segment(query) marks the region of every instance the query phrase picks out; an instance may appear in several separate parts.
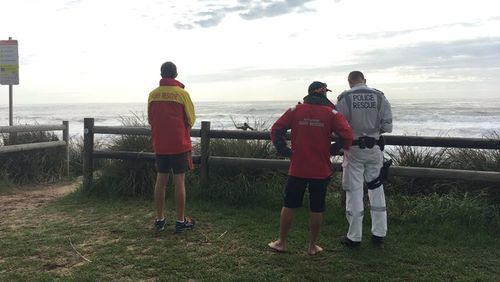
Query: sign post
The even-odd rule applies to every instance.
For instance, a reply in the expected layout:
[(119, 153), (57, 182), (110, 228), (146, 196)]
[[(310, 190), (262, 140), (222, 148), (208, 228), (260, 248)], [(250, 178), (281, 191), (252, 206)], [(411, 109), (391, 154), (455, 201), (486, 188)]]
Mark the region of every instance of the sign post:
[(9, 126), (13, 126), (13, 85), (19, 85), (19, 68), (18, 45), (18, 41), (10, 38), (7, 40), (0, 40), (0, 85), (9, 85)]

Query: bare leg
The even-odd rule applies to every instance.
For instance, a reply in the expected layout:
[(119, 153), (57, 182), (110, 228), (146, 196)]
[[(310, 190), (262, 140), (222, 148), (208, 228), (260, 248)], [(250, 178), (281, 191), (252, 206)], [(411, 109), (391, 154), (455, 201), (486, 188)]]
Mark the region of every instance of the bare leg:
[(271, 242), (267, 245), (271, 248), (279, 252), (284, 252), (288, 249), (287, 248), (286, 238), (291, 226), (293, 218), (293, 209), (283, 207), (281, 211), (280, 221), (280, 225), (279, 238), (277, 241)]
[(319, 235), (322, 219), (322, 213), (318, 213), (312, 212), (310, 214), (310, 223), (309, 221), (310, 229), (310, 238), (308, 250), (308, 254), (310, 255), (314, 255), (322, 251), (323, 249), (317, 245), (316, 246), (316, 241)]
[(185, 215), (185, 203), (186, 199), (185, 184), (185, 173), (180, 173), (182, 174), (174, 174), (175, 199), (176, 201), (176, 219), (179, 221), (184, 221)]
[(165, 201), (165, 192), (166, 186), (168, 182), (169, 174), (167, 173), (158, 173), (157, 176), (155, 186), (154, 197), (155, 205), (156, 209), (157, 219), (164, 219), (165, 217), (164, 211)]

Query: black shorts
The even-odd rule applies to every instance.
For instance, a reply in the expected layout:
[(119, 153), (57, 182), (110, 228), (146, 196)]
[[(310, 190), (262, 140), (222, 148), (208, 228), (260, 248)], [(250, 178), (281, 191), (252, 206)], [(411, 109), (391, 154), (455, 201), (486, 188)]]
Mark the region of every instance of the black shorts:
[(330, 178), (322, 179), (316, 179), (302, 178), (291, 176), (289, 176), (286, 186), (284, 190), (284, 201), (283, 206), (289, 208), (297, 208), (302, 207), (303, 198), (304, 196), (306, 187), (308, 187), (309, 193), (310, 204), (310, 208), (311, 212), (315, 212), (320, 213), (325, 211), (325, 200), (327, 188)]
[(192, 162), (191, 153), (190, 151), (178, 154), (166, 155), (156, 155), (156, 165), (158, 173), (168, 173), (172, 170), (174, 174), (181, 174), (186, 172), (192, 168)]

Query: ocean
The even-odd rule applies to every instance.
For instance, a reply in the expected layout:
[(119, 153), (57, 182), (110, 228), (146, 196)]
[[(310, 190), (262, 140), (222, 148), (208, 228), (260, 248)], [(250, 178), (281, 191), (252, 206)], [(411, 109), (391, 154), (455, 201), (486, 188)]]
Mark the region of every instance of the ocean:
[[(488, 137), (500, 135), (500, 98), (493, 99), (391, 99), (394, 129), (391, 135), (458, 137)], [(14, 125), (54, 124), (58, 124), (67, 119), (70, 123), (70, 136), (74, 137), (83, 135), (83, 119), (87, 117), (95, 117), (95, 125), (108, 126), (121, 126), (124, 119), (137, 117), (147, 123), (146, 103), (113, 103), (101, 104), (58, 104), (14, 105)], [(290, 107), (297, 103), (297, 101), (215, 102), (198, 102), (194, 101), (197, 120), (194, 128), (200, 128), (201, 121), (211, 121), (211, 129), (235, 129), (235, 124), (240, 125), (244, 122), (260, 130), (269, 129), (274, 121)], [(8, 105), (0, 105), (0, 126), (8, 126)]]

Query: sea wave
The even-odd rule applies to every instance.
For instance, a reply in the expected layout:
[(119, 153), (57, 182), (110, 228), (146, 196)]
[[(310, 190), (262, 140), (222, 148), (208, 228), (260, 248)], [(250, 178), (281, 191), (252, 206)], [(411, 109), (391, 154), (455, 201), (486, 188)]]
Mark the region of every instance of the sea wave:
[[(500, 98), (485, 100), (455, 100), (451, 99), (445, 100), (397, 100), (391, 101), (393, 112), (394, 130), (392, 134), (397, 135), (439, 136), (462, 137), (478, 137), (491, 136), (492, 132), (500, 133)], [(14, 124), (22, 125), (29, 124), (58, 124), (64, 120), (70, 121), (70, 136), (81, 136), (83, 132), (83, 118), (88, 117), (94, 117), (96, 125), (121, 125), (123, 118), (141, 118), (143, 123), (147, 123), (146, 103), (94, 104), (33, 105), (14, 105)], [(194, 128), (199, 128), (203, 120), (211, 121), (211, 129), (235, 129), (235, 125), (247, 122), (254, 127), (264, 130), (269, 128), (287, 109), (297, 104), (297, 101), (288, 101), (230, 102), (195, 102), (197, 121)], [(8, 107), (0, 106), (0, 126), (8, 124)]]

